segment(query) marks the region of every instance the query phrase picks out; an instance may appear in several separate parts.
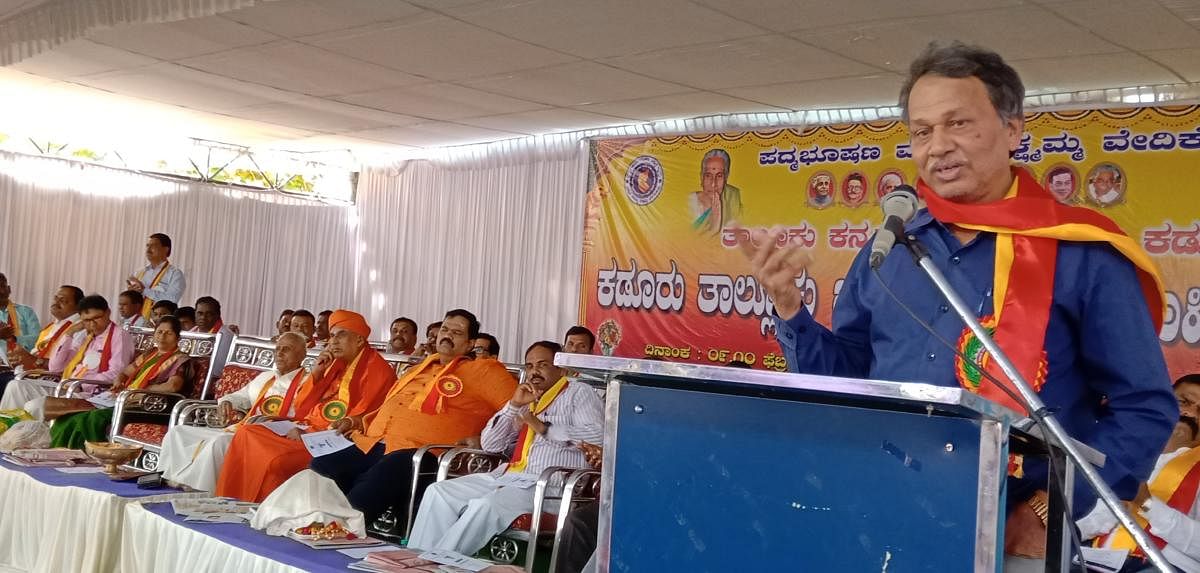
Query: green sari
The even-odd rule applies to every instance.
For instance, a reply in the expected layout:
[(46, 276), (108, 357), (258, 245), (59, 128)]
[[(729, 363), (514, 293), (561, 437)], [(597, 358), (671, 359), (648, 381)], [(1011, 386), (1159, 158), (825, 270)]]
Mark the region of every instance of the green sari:
[[(109, 429), (113, 418), (114, 408), (108, 407), (63, 416), (54, 421), (50, 428), (51, 440), (51, 447), (58, 448), (83, 449), (86, 441), (102, 442), (109, 440)], [(185, 354), (181, 359), (176, 360), (171, 366), (155, 373), (152, 378), (142, 383), (143, 388), (164, 383), (173, 375), (180, 374), (184, 380), (184, 384), (177, 392), (185, 395), (189, 394), (195, 377), (190, 361)], [(147, 359), (153, 356), (156, 350), (152, 349), (138, 357), (134, 364), (135, 368), (140, 368)]]

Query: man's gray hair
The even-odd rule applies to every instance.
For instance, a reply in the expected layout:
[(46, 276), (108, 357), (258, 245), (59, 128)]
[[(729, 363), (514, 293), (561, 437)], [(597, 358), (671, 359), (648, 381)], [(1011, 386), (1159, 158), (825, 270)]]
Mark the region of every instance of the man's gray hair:
[(708, 160), (712, 158), (719, 158), (724, 162), (726, 179), (729, 175), (731, 170), (731, 158), (729, 154), (726, 150), (719, 148), (708, 151), (703, 157), (701, 163), (701, 179), (703, 179), (704, 173), (704, 167)]
[(280, 334), (277, 340), (282, 340), (285, 338), (295, 338), (295, 341), (303, 347), (307, 347), (308, 341), (299, 333), (292, 331), (288, 331)]
[(933, 75), (951, 78), (976, 77), (986, 86), (991, 103), (1003, 121), (1014, 119), (1024, 123), (1023, 102), (1025, 90), (1018, 73), (996, 53), (977, 46), (970, 46), (957, 41), (946, 45), (931, 43), (911, 64), (909, 74), (900, 92), (899, 104), (904, 122), (909, 122), (908, 107), (910, 91), (917, 80), (926, 75)]

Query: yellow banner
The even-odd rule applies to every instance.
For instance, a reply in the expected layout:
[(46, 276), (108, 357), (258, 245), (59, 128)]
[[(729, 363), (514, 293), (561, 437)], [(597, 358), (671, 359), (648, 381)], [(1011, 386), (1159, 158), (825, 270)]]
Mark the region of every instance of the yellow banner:
[[(593, 144), (593, 172), (585, 225), (581, 321), (596, 332), (604, 354), (712, 364), (741, 360), (760, 368), (786, 369), (774, 336), (771, 301), (752, 276), (738, 244), (789, 241), (812, 248), (814, 264), (797, 282), (804, 290), (806, 306), (826, 326), (846, 269), (881, 221), (877, 199), (899, 183), (913, 184), (917, 173), (909, 152), (907, 130), (901, 122), (875, 122), (789, 130), (693, 136), (599, 140)], [(1155, 258), (1166, 281), (1168, 310), (1160, 338), (1173, 377), (1200, 370), (1200, 144), (1200, 107), (1190, 106), (1041, 113), (1028, 116), (1024, 139), (1013, 160), (1027, 168), (1062, 201), (1095, 208), (1114, 220)], [(784, 231), (769, 236), (776, 225)]]

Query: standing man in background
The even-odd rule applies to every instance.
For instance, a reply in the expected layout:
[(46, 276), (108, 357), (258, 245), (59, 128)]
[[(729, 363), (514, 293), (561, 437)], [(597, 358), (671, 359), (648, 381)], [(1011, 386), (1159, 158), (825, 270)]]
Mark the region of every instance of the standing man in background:
[(155, 233), (148, 238), (145, 249), (145, 255), (149, 264), (143, 268), (134, 272), (126, 279), (127, 289), (141, 293), (144, 299), (141, 315), (149, 320), (153, 305), (156, 301), (167, 300), (179, 304), (186, 287), (186, 281), (183, 271), (170, 263), (168, 259), (172, 251), (172, 240), (167, 234)]

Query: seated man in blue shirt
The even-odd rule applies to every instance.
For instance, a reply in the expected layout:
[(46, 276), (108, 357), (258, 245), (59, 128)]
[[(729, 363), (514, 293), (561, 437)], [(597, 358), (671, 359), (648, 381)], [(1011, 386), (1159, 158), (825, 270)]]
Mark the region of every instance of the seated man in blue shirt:
[[(1071, 436), (1108, 455), (1101, 476), (1124, 499), (1134, 499), (1180, 415), (1157, 336), (1162, 314), (1161, 286), (1145, 253), (1107, 218), (1087, 209), (1061, 206), (1023, 169), (1009, 164), (1024, 132), (1023, 86), (1016, 72), (994, 53), (956, 43), (948, 46), (931, 46), (913, 63), (899, 101), (911, 134), (911, 151), (920, 178), (918, 189), (927, 204), (906, 226), (906, 232), (917, 237), (960, 295), (994, 331), (997, 340)], [(778, 250), (771, 243), (751, 254), (753, 271), (775, 301), (778, 337), (791, 371), (966, 387), (1025, 413), (978, 373), (973, 364), (956, 362), (955, 353), (923, 329), (886, 293), (883, 282), (943, 339), (967, 345), (973, 337), (926, 276), (903, 251), (889, 254), (874, 277), (868, 263), (870, 245), (865, 246), (849, 269), (834, 308), (831, 330), (813, 320), (794, 281), (812, 261), (806, 251), (793, 245)], [(1005, 553), (1007, 565), (1045, 558), (1046, 523), (1037, 510), (1046, 502), (1047, 467), (1031, 460), (1023, 465), (1024, 478), (1009, 478)], [(1078, 518), (1095, 506), (1094, 492), (1082, 482), (1076, 485), (1073, 511)]]

